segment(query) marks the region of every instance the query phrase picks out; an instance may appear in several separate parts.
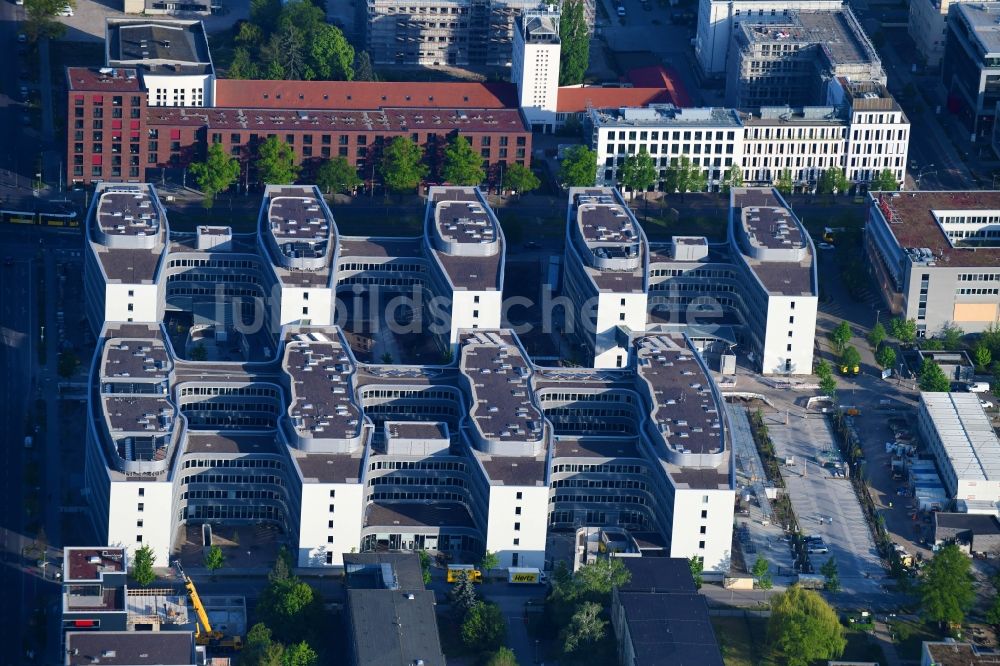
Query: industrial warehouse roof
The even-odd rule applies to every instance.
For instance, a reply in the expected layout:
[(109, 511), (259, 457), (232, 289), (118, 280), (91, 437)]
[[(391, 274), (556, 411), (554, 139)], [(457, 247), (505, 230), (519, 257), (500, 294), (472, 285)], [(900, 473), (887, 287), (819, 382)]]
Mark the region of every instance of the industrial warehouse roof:
[(1000, 480), (1000, 442), (980, 402), (979, 396), (974, 393), (935, 393), (921, 392), (921, 398), (946, 455), (958, 479), (969, 480)]
[(191, 631), (88, 631), (84, 632), (67, 632), (66, 637), (66, 657), (64, 663), (68, 666), (91, 666), (97, 664), (107, 666), (192, 666), (196, 663), (194, 637)]
[(412, 666), (419, 663), (425, 666), (443, 666), (446, 662), (441, 650), (434, 608), (434, 592), (418, 590), (408, 592), (396, 590), (350, 589), (346, 592), (351, 644), (353, 648), (353, 663), (357, 666)]
[(213, 70), (208, 43), (203, 24), (199, 21), (134, 19), (109, 19), (106, 24), (106, 64), (110, 66), (130, 65), (137, 66), (159, 75), (182, 74), (212, 74)]
[(635, 666), (724, 666), (717, 641), (708, 614), (706, 598), (696, 593), (682, 594), (667, 594), (644, 592), (618, 592), (618, 597), (624, 613), (624, 618), (635, 653)]

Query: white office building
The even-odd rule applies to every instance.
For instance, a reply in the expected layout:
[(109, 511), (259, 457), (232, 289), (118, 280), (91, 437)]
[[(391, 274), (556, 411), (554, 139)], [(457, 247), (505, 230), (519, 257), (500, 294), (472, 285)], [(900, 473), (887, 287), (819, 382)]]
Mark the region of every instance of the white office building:
[(1000, 443), (989, 418), (980, 404), (979, 394), (971, 393), (922, 393), (917, 419), (920, 435), (934, 456), (941, 479), (951, 499), (966, 502), (1000, 502)]

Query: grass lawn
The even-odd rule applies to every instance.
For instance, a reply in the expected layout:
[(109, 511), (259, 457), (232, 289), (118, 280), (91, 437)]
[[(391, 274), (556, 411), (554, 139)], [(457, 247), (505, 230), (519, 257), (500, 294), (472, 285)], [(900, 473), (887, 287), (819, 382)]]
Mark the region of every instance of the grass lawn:
[(885, 663), (885, 659), (881, 647), (873, 641), (871, 635), (862, 631), (849, 631), (846, 635), (847, 641), (847, 645), (843, 654), (840, 659), (843, 661), (868, 661), (872, 662)]
[(897, 618), (891, 625), (895, 638), (898, 653), (901, 659), (919, 661), (921, 654), (922, 643), (925, 641), (942, 640), (941, 636), (933, 630), (932, 626), (922, 623)]
[(711, 620), (726, 666), (769, 666), (771, 661), (764, 656), (765, 648), (764, 644), (767, 622), (766, 618), (752, 618), (737, 616), (730, 617), (712, 616)]

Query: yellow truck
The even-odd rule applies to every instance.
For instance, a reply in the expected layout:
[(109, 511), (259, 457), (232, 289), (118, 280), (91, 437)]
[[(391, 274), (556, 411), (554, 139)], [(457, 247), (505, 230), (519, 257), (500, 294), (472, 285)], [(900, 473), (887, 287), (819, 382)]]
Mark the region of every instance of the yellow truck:
[(482, 583), (482, 572), (475, 568), (475, 566), (470, 564), (449, 564), (447, 568), (447, 575), (446, 579), (448, 583), (454, 583), (458, 581), (460, 575), (463, 573), (471, 579), (475, 583)]
[(508, 582), (511, 584), (544, 584), (547, 580), (546, 574), (537, 568), (517, 567), (508, 567)]

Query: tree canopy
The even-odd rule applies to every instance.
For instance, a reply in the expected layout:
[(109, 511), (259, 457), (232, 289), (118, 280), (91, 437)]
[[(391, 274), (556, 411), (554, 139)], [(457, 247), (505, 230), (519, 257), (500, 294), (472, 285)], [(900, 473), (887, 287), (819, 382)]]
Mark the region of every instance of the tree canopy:
[(871, 183), (869, 189), (872, 191), (895, 191), (899, 189), (899, 183), (890, 169), (883, 169)]
[(567, 187), (588, 187), (593, 186), (596, 180), (597, 168), (597, 153), (582, 145), (575, 145), (566, 150), (564, 157), (560, 166), (559, 177), (562, 184)]
[(225, 562), (225, 557), (221, 548), (217, 545), (212, 545), (205, 554), (204, 559), (204, 565), (209, 571), (213, 572), (223, 567)]
[(851, 327), (847, 321), (842, 321), (839, 325), (830, 332), (829, 336), (834, 345), (837, 350), (842, 352), (845, 346), (849, 343), (852, 336)]
[(258, 148), (258, 156), (255, 164), (257, 171), (257, 179), (262, 184), (290, 184), (295, 181), (300, 170), (296, 159), (296, 155), (292, 147), (277, 137), (273, 136), (266, 139)]
[(586, 24), (582, 0), (566, 0), (562, 6), (559, 26), (560, 38), (560, 65), (559, 86), (577, 85), (584, 82), (584, 76), (589, 64), (590, 35)]
[(784, 592), (777, 594), (771, 601), (771, 614), (768, 624), (768, 641), (789, 666), (807, 666), (815, 661), (835, 659), (842, 654), (846, 646), (845, 631), (836, 613), (819, 594), (810, 590), (805, 590), (794, 584)]
[(132, 560), (132, 577), (141, 587), (147, 587), (156, 580), (156, 576), (154, 568), (156, 557), (151, 547), (147, 543), (136, 550)]
[(502, 185), (504, 189), (513, 191), (520, 195), (537, 189), (540, 185), (540, 181), (530, 169), (517, 163), (507, 166), (503, 174), (503, 181)]
[(752, 568), (751, 573), (756, 580), (757, 586), (761, 589), (766, 590), (771, 589), (773, 583), (769, 568), (769, 562), (759, 554)]
[(883, 345), (876, 354), (876, 360), (881, 367), (885, 369), (894, 368), (896, 364), (897, 357), (895, 349), (888, 345)]
[(774, 187), (782, 194), (786, 195), (791, 193), (794, 187), (794, 182), (791, 171), (788, 169), (784, 169), (778, 176), (775, 182)]
[(291, 573), (292, 563), (288, 551), (282, 548), (275, 564), (268, 577), (268, 583), (259, 596), (256, 612), (257, 617), (274, 635), (275, 640), (280, 641), (286, 645), (307, 641), (310, 645), (319, 646), (326, 635), (328, 618), (322, 599), (310, 586)]
[(860, 354), (856, 348), (852, 346), (848, 346), (843, 349), (840, 360), (841, 369), (846, 368), (845, 372), (854, 372), (854, 368), (860, 366), (861, 362), (861, 358)]
[(205, 161), (191, 164), (189, 170), (194, 178), (197, 185), (204, 195), (204, 204), (206, 208), (211, 208), (217, 194), (226, 190), (236, 182), (240, 174), (240, 166), (238, 160), (226, 154), (221, 143), (213, 143), (209, 146)]
[(76, 8), (76, 0), (25, 0), (24, 7), (26, 20), (24, 25), (25, 33), (32, 41), (42, 38), (59, 38), (66, 32), (66, 26), (56, 18), (65, 7)]
[(424, 150), (408, 137), (398, 136), (384, 146), (380, 167), (380, 172), (386, 187), (395, 192), (401, 192), (415, 190), (428, 173), (428, 168), (423, 162)]
[(906, 319), (901, 317), (891, 320), (889, 330), (892, 336), (904, 344), (911, 344), (915, 341), (917, 328), (915, 319)]
[(821, 567), (820, 572), (825, 578), (825, 590), (835, 592), (840, 589), (839, 572), (835, 558), (831, 556)]
[(948, 392), (951, 388), (951, 382), (937, 363), (927, 357), (922, 363), (919, 375), (919, 387), (921, 391), (930, 392)]
[(734, 188), (738, 188), (743, 186), (744, 182), (742, 169), (737, 163), (728, 167), (723, 174), (722, 185), (722, 190), (724, 193), (728, 193)]
[(250, 20), (234, 25), (236, 47), (227, 72), (228, 78), (271, 78), (293, 80), (352, 80), (354, 75), (355, 51), (339, 28), (326, 22), (325, 11), (309, 0), (291, 0), (284, 4), (277, 0), (251, 0)]
[(563, 653), (570, 656), (591, 651), (603, 640), (606, 634), (608, 622), (602, 618), (602, 608), (600, 604), (593, 602), (583, 602), (572, 616), (568, 625), (564, 630), (561, 637), (563, 644)]
[(506, 636), (506, 623), (499, 607), (493, 603), (481, 601), (476, 601), (466, 614), (461, 626), (461, 634), (463, 642), (468, 648), (483, 652), (495, 652), (503, 643)]
[(642, 146), (639, 152), (626, 157), (618, 173), (622, 185), (634, 192), (644, 193), (657, 181), (657, 172), (653, 159), (646, 150), (645, 146)]
[(356, 170), (348, 161), (346, 157), (336, 156), (323, 162), (317, 171), (316, 180), (317, 185), (326, 193), (339, 193), (350, 194), (363, 183)]
[(703, 578), (702, 576), (704, 568), (703, 557), (694, 554), (689, 560), (689, 565), (693, 580), (697, 589), (701, 589), (703, 582)]
[(704, 191), (707, 185), (707, 177), (701, 166), (695, 165), (687, 155), (682, 155), (678, 158), (674, 158), (666, 173), (665, 188), (667, 192), (678, 192), (682, 193)]
[(849, 189), (850, 184), (846, 177), (845, 171), (841, 168), (831, 167), (823, 171), (817, 183), (817, 193), (822, 194), (843, 193)]
[(483, 158), (473, 149), (469, 140), (456, 134), (450, 140), (444, 150), (444, 165), (442, 171), (442, 177), (444, 181), (455, 185), (472, 186), (481, 184), (485, 178), (485, 173), (483, 167)]
[(874, 351), (878, 351), (879, 347), (886, 338), (887, 336), (887, 332), (881, 322), (876, 322), (875, 326), (872, 329), (867, 336), (868, 341)]
[(354, 80), (359, 81), (376, 81), (378, 80), (373, 67), (369, 53), (363, 50), (356, 53), (354, 67)]
[(970, 559), (954, 544), (950, 544), (937, 551), (931, 560), (924, 566), (919, 587), (920, 605), (923, 614), (928, 620), (946, 624), (959, 624), (964, 621), (966, 612), (971, 608), (975, 601), (975, 590), (972, 576)]
[(501, 647), (486, 661), (486, 666), (518, 666), (515, 653), (509, 648), (505, 647)]

